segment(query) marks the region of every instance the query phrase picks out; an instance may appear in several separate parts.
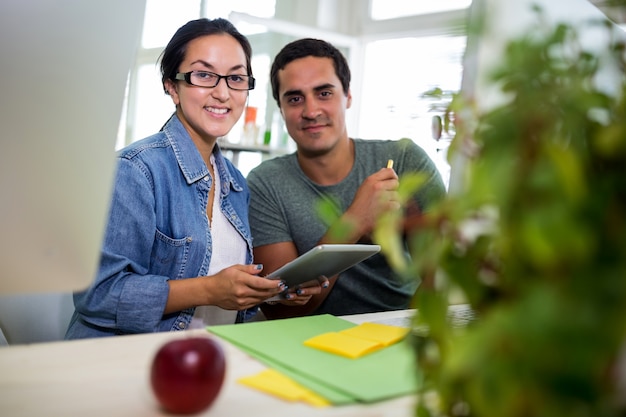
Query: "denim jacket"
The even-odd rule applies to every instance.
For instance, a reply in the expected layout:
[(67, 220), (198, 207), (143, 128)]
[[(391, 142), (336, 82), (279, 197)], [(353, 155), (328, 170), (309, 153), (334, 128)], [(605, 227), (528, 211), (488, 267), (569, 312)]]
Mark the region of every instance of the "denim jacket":
[[(174, 115), (159, 133), (132, 144), (120, 151), (109, 216), (98, 272), (94, 283), (85, 291), (74, 294), (75, 311), (66, 334), (66, 339), (178, 330), (186, 329), (194, 314), (194, 308), (164, 316), (163, 312), (167, 301), (169, 288), (167, 281), (206, 275), (211, 261), (212, 243), (206, 209), (212, 179), (202, 157), (178, 118)], [(243, 176), (222, 154), (217, 144), (214, 153), (221, 184), (219, 195), (222, 211), (247, 243), (246, 263), (252, 263), (252, 242), (248, 219), (249, 190)], [(250, 312), (238, 312), (237, 322), (241, 322)]]

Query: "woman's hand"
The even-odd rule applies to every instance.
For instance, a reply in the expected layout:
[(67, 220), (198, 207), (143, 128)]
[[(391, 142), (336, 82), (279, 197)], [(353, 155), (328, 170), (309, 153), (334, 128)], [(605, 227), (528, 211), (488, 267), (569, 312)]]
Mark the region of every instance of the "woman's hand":
[(311, 300), (312, 296), (319, 294), (329, 287), (329, 279), (323, 276), (317, 280), (313, 280), (302, 284), (294, 289), (289, 289), (284, 299), (277, 301), (278, 303), (289, 306), (301, 306), (306, 304)]
[(205, 277), (210, 291), (207, 295), (207, 301), (208, 305), (216, 305), (224, 309), (231, 310), (241, 310), (253, 307), (261, 303), (267, 299), (275, 296), (283, 292), (286, 288), (283, 282), (279, 280), (273, 280), (257, 276), (263, 269), (262, 265), (256, 265), (235, 265), (224, 269), (215, 275), (211, 276)]
[(286, 288), (283, 282), (278, 280), (271, 280), (257, 275), (263, 270), (262, 265), (236, 265), (226, 268), (214, 275), (191, 278), (172, 280), (168, 281), (170, 290), (164, 313), (168, 314), (186, 309), (203, 305), (214, 305), (227, 310), (243, 310), (259, 305), (269, 298), (273, 297), (283, 292)]

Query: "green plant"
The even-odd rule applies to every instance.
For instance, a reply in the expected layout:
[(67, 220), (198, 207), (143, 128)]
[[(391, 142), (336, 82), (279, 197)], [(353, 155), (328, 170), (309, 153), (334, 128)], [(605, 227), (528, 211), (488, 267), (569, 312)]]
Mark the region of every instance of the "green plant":
[[(411, 234), (412, 262), (399, 261), (394, 266), (409, 278), (418, 276), (423, 281), (415, 300), (417, 325), (426, 325), (428, 332), (414, 336), (417, 364), (425, 376), (425, 383), (416, 414), (422, 416), (617, 416), (626, 414), (625, 392), (620, 392), (618, 362), (626, 342), (626, 83), (613, 96), (596, 88), (593, 80), (599, 69), (599, 58), (578, 46), (576, 29), (562, 24), (554, 30), (539, 25), (533, 32), (509, 44), (501, 65), (492, 76), (510, 100), (481, 115), (458, 94), (451, 103), (450, 114), (465, 115), (456, 122), (456, 135), (450, 152), (466, 152), (469, 136), (472, 152), (468, 157), (466, 184), (460, 192), (450, 195), (434, 209), (424, 214)], [(446, 318), (450, 297), (459, 293), (476, 312), (478, 319), (466, 327), (455, 327)], [(380, 219), (375, 237), (386, 253), (391, 254), (400, 237), (394, 233), (400, 216), (391, 214)], [(615, 59), (625, 69), (624, 44), (616, 40), (611, 47)], [(408, 195), (419, 186), (419, 179), (401, 178), (403, 195)], [(436, 401), (426, 401), (425, 393), (436, 392)]]

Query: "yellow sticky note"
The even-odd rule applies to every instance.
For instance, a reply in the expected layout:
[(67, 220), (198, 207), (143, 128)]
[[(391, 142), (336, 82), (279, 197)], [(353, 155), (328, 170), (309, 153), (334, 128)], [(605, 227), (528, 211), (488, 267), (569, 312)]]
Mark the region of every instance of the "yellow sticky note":
[(257, 374), (241, 378), (237, 381), (242, 384), (291, 402), (298, 401), (303, 401), (318, 407), (327, 406), (331, 404), (324, 398), (294, 381), (283, 374), (273, 369), (267, 369)]
[(385, 346), (389, 346), (403, 339), (409, 331), (409, 329), (404, 327), (387, 325), (378, 323), (370, 323), (366, 322), (354, 327), (341, 331), (342, 334), (360, 338), (380, 343)]
[(355, 337), (337, 332), (331, 332), (318, 335), (304, 341), (304, 345), (322, 350), (354, 359), (379, 349), (385, 345), (378, 342)]

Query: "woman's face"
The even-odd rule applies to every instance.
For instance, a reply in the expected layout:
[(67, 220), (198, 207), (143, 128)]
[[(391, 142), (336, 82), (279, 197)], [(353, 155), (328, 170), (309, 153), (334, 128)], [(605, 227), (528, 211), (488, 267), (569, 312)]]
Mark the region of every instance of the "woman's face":
[[(185, 81), (166, 81), (166, 86), (177, 108), (177, 115), (198, 147), (205, 143), (212, 147), (218, 137), (224, 136), (229, 132), (240, 117), (244, 109), (248, 95), (248, 91), (233, 90), (228, 87), (225, 79), (221, 79), (216, 87), (208, 88), (190, 85)], [(236, 39), (226, 34), (217, 34), (199, 37), (188, 43), (185, 58), (181, 63), (178, 72), (184, 73), (196, 70), (208, 71), (221, 75), (247, 75), (247, 63), (245, 53)]]

